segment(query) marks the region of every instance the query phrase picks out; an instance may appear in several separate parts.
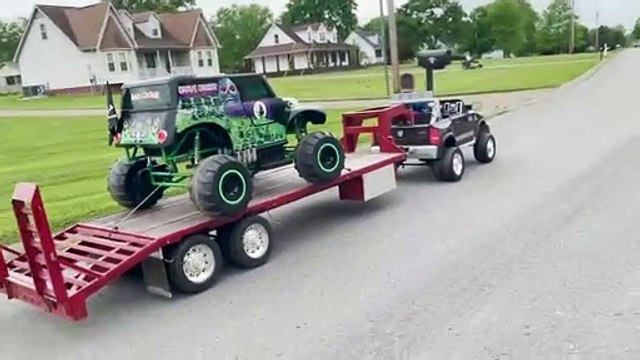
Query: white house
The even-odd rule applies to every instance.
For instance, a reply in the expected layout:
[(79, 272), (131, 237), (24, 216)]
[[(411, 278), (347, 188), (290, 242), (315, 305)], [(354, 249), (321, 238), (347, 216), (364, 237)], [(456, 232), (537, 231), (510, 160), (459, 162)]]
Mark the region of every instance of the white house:
[(384, 61), (382, 37), (378, 33), (359, 30), (355, 30), (345, 39), (345, 43), (356, 46), (360, 49), (361, 59), (360, 61), (361, 65), (382, 64)]
[(20, 71), (17, 64), (10, 62), (0, 64), (0, 94), (16, 93), (21, 91), (21, 78)]
[(358, 64), (356, 47), (338, 41), (337, 30), (320, 23), (293, 26), (289, 28), (275, 23), (270, 27), (257, 47), (244, 58), (250, 61), (255, 72), (265, 74), (278, 74), (290, 72), (301, 72), (323, 68), (331, 68), (350, 67)]
[(101, 2), (90, 6), (74, 7), (36, 5), (29, 19), (26, 30), (15, 55), (15, 61), (19, 64), (22, 75), (23, 92), (26, 96), (46, 91), (52, 93), (76, 93), (89, 91), (92, 86), (103, 84), (107, 81), (116, 85), (128, 81), (172, 74), (192, 74), (211, 75), (219, 73), (218, 50), (219, 44), (200, 10), (194, 10), (171, 13), (158, 13), (148, 12), (131, 14), (117, 9), (108, 2)]

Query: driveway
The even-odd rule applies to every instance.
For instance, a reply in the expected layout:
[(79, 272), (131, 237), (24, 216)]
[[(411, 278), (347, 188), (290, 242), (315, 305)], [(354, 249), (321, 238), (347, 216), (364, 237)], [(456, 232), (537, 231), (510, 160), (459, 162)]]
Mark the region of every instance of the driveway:
[(498, 141), (498, 157), (494, 163), (483, 167), (470, 160), (464, 180), (454, 184), (437, 183), (426, 168), (403, 169), (398, 189), (366, 205), (340, 203), (334, 190), (269, 214), (277, 239), (270, 263), (252, 271), (226, 270), (214, 288), (197, 296), (165, 300), (146, 293), (138, 282), (123, 280), (108, 288), (90, 302), (90, 318), (78, 325), (64, 322), (16, 302), (0, 301), (0, 351), (6, 359), (259, 359), (425, 359), (499, 360), (511, 359), (640, 359), (640, 235), (637, 224), (640, 217), (640, 124), (638, 120), (636, 83), (640, 83), (640, 50), (624, 50), (590, 78), (562, 88), (538, 102), (492, 119), (492, 127)]

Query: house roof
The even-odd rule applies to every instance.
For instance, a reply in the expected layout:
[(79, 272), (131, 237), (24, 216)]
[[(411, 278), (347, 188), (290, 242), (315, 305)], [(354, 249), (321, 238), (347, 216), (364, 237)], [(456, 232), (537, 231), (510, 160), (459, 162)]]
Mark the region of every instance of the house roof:
[(315, 42), (310, 44), (302, 42), (304, 43), (299, 43), (285, 44), (261, 47), (257, 48), (244, 58), (247, 59), (263, 57), (297, 53), (315, 51), (348, 51), (357, 49), (357, 47), (342, 43), (319, 43)]
[(289, 29), (295, 32), (307, 30), (310, 26), (313, 31), (317, 31), (323, 23), (317, 22), (315, 23), (305, 24), (301, 24), (290, 26)]
[[(169, 13), (142, 12), (131, 14), (122, 10), (117, 10), (109, 3), (102, 2), (88, 6), (80, 7), (41, 5), (36, 5), (32, 14), (27, 31), (25, 33), (16, 53), (15, 60), (19, 56), (24, 38), (29, 31), (32, 19), (39, 11), (47, 17), (81, 50), (128, 48), (151, 49), (185, 49), (194, 46), (202, 47), (218, 45), (215, 35), (202, 24), (205, 20), (200, 9)], [(148, 37), (134, 25), (134, 30), (132, 35), (125, 30), (122, 20), (127, 17), (136, 25), (148, 20), (150, 16), (156, 16), (161, 24), (162, 38), (158, 39)]]
[(310, 26), (316, 30), (320, 27), (321, 23), (313, 23), (315, 24), (299, 25), (290, 28), (282, 25), (275, 25), (294, 41), (294, 43), (258, 47), (245, 57), (245, 59), (256, 58), (267, 56), (271, 56), (319, 50), (331, 51), (346, 50), (352, 50), (357, 49), (357, 47), (343, 43), (331, 43), (333, 42), (321, 43), (315, 42), (309, 43), (305, 42), (301, 37), (296, 34), (296, 31), (306, 30)]
[(378, 33), (368, 31), (360, 30), (355, 30), (354, 32), (359, 36), (366, 42), (375, 49), (380, 49), (382, 48), (382, 44), (376, 44), (369, 39), (369, 37), (379, 35)]

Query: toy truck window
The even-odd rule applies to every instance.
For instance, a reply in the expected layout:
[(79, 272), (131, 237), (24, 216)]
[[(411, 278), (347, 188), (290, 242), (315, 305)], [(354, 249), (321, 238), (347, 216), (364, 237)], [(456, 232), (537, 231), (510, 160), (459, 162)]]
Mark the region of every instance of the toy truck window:
[(153, 86), (137, 87), (125, 89), (123, 96), (123, 109), (136, 111), (139, 110), (151, 110), (164, 109), (171, 106), (172, 99), (169, 85), (157, 85)]
[(241, 95), (243, 101), (252, 101), (269, 98), (274, 98), (275, 95), (269, 86), (265, 82), (261, 77), (256, 77), (250, 76), (242, 77), (243, 76), (232, 79)]

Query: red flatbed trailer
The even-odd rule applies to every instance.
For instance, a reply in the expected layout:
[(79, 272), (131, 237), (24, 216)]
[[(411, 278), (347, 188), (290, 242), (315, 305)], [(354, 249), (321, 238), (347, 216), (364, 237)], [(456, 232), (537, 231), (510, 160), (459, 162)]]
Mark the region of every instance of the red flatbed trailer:
[[(38, 186), (30, 183), (16, 184), (12, 203), (24, 251), (19, 251), (0, 245), (0, 292), (5, 293), (9, 299), (18, 299), (69, 320), (77, 321), (88, 317), (87, 299), (126, 272), (138, 265), (142, 267), (149, 291), (169, 296), (173, 293), (168, 278), (163, 250), (170, 246), (175, 246), (196, 235), (208, 235), (212, 232), (331, 188), (338, 187), (341, 200), (366, 201), (395, 189), (396, 167), (406, 159), (405, 153), (392, 143), (390, 132), (391, 119), (406, 110), (400, 106), (391, 106), (344, 114), (342, 143), (346, 153), (345, 170), (341, 176), (331, 183), (310, 185), (299, 177), (292, 165), (261, 173), (256, 176), (253, 199), (246, 211), (239, 216), (220, 218), (206, 216), (197, 210), (186, 195), (165, 199), (150, 209), (133, 213), (123, 212), (72, 226), (56, 234), (52, 234)], [(373, 134), (373, 143), (379, 147), (379, 152), (357, 150), (358, 136), (365, 133)], [(378, 119), (378, 124), (371, 126), (363, 126), (363, 120)], [(9, 253), (12, 259), (6, 258), (4, 252)]]

